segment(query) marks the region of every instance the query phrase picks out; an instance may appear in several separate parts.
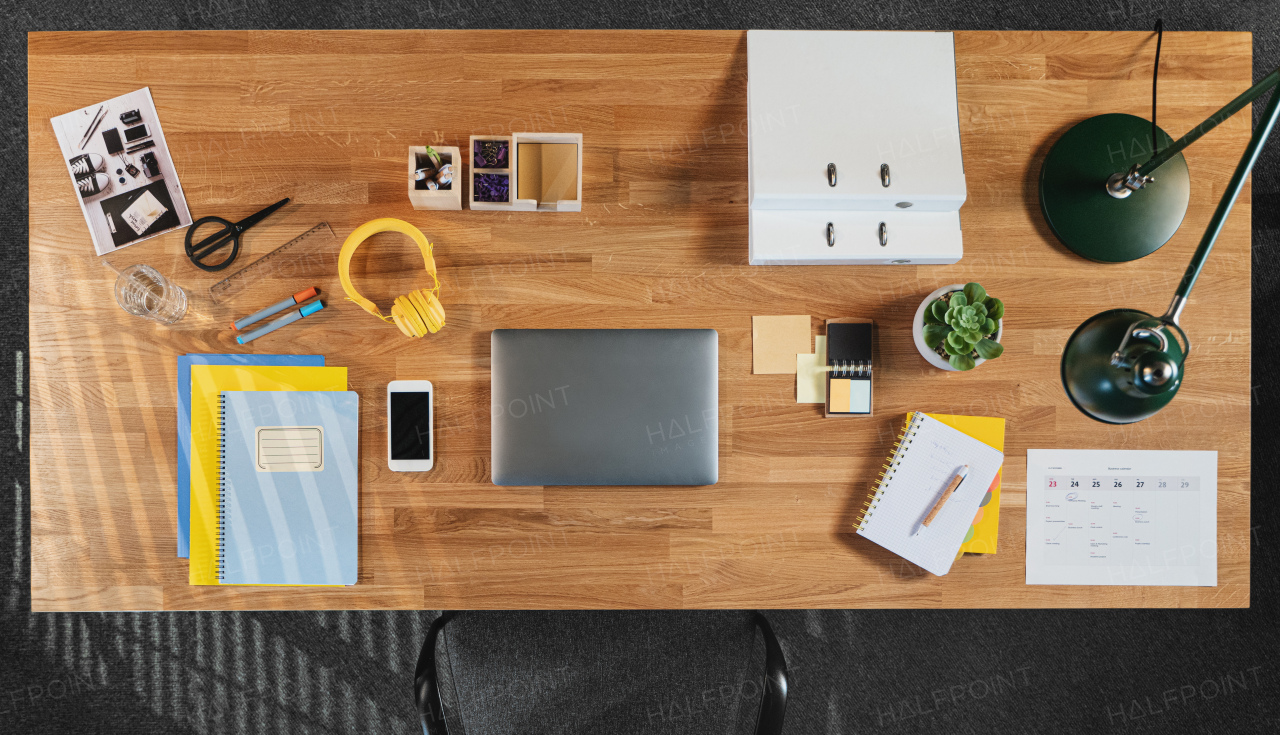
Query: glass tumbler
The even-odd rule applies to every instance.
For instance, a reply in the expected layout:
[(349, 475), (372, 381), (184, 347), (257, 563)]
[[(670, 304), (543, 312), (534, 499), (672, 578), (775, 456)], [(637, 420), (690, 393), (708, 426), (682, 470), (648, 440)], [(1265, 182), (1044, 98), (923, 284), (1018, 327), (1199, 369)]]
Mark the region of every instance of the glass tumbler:
[(138, 264), (127, 267), (119, 273), (115, 286), (115, 294), (117, 302), (123, 310), (131, 314), (166, 324), (176, 323), (186, 314), (188, 306), (187, 294), (182, 288), (169, 281), (150, 266)]

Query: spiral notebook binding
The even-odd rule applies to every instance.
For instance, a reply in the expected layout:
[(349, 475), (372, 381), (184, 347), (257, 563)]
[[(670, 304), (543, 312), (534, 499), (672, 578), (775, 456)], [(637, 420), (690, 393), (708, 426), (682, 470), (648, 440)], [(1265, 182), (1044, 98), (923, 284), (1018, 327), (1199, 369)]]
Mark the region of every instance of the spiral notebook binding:
[(225, 452), (226, 446), (224, 426), (225, 412), (225, 398), (223, 394), (219, 393), (216, 418), (217, 430), (217, 479), (218, 499), (216, 523), (215, 569), (216, 577), (220, 583), (224, 580), (225, 542), (225, 529), (224, 488), (226, 475), (225, 462)]
[(886, 461), (874, 487), (874, 491), (870, 499), (864, 502), (855, 523), (856, 529), (861, 531), (865, 525), (865, 521), (872, 516), (883, 493), (892, 479), (904, 455), (908, 450), (916, 433), (917, 428), (923, 414), (918, 411), (910, 415), (895, 443), (893, 451)]
[(856, 378), (859, 377), (863, 378), (870, 377), (872, 372), (872, 363), (868, 360), (860, 360), (848, 361), (836, 360), (831, 362), (828, 368), (832, 377)]

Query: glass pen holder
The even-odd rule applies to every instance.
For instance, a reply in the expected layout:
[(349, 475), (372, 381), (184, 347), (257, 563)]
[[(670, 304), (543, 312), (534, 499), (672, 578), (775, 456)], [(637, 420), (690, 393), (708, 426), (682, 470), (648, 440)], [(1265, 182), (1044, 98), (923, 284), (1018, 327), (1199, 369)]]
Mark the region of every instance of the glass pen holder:
[(128, 313), (167, 325), (176, 323), (187, 313), (188, 299), (184, 290), (164, 277), (153, 268), (142, 264), (135, 264), (120, 271), (115, 284), (115, 297), (121, 308)]

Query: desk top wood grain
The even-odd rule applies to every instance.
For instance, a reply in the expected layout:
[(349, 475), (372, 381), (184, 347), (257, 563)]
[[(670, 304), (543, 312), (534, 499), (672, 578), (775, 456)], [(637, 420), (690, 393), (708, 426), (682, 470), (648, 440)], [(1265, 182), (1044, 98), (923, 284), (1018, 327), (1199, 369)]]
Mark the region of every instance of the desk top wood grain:
[[(1181, 394), (1164, 413), (1134, 426), (1105, 426), (1076, 412), (1058, 384), (1059, 351), (1076, 325), (1106, 307), (1163, 311), (1249, 136), (1249, 114), (1238, 114), (1187, 151), (1193, 194), (1185, 222), (1169, 245), (1137, 263), (1101, 266), (1073, 256), (1055, 242), (1038, 211), (1036, 177), (1047, 148), (1069, 125), (1098, 112), (1149, 115), (1154, 38), (1146, 33), (957, 32), (960, 125), (968, 183), (964, 259), (951, 267), (751, 267), (747, 266), (746, 51), (743, 32), (405, 32), (36, 33), (29, 36), (32, 597), (35, 610), (197, 609), (202, 608), (1237, 607), (1249, 605), (1250, 393), (1250, 199), (1242, 194), (1184, 314), (1193, 345)], [(324, 352), (330, 365), (346, 366), (362, 401), (360, 584), (345, 589), (192, 587), (175, 552), (175, 356), (186, 352), (240, 352), (226, 326), (245, 306), (215, 307), (207, 293), (214, 280), (185, 261), (179, 231), (107, 256), (115, 266), (149, 263), (190, 290), (191, 313), (172, 330), (127, 315), (113, 303), (113, 273), (96, 259), (48, 121), (52, 116), (150, 85), (193, 215), (243, 216), (288, 195), (294, 203), (245, 237), (244, 264), (322, 220), (342, 238), (363, 221), (392, 215), (417, 224), (435, 241), (449, 325), (436, 337), (414, 342), (341, 299), (336, 276), (319, 285), (329, 295), (323, 317), (253, 343), (253, 352)], [(489, 478), (489, 331), (497, 327), (713, 327), (720, 333), (720, 483), (706, 488), (494, 487)], [(1025, 586), (1025, 455), (1028, 448), (1217, 449), (1219, 586), (1213, 588)], [(965, 557), (945, 578), (932, 577), (852, 533), (851, 522), (904, 414), (911, 409), (1007, 417), (1007, 452), (998, 555)], [(465, 145), (469, 133), (577, 131), (586, 136), (582, 213), (414, 212), (404, 192), (408, 145)], [(794, 376), (751, 374), (751, 315), (811, 314), (815, 333), (828, 317), (873, 317), (881, 325), (875, 417), (823, 419), (821, 406), (794, 403)], [(965, 375), (929, 368), (912, 347), (909, 322), (920, 299), (940, 284), (978, 280), (1006, 301), (1005, 356)], [(1251, 36), (1239, 33), (1168, 33), (1162, 53), (1159, 122), (1176, 137), (1250, 84)], [(385, 383), (395, 379), (432, 379), (438, 391), (438, 465), (428, 474), (391, 474), (385, 463)], [(355, 270), (366, 295), (383, 304), (424, 279), (411, 246), (392, 235), (358, 255)]]

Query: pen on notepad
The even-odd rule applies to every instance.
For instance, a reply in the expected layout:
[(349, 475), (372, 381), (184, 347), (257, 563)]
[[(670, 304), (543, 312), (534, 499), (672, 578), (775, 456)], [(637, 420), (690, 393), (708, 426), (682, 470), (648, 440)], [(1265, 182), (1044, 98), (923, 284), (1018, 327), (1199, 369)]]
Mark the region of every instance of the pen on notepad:
[(954, 493), (966, 478), (969, 466), (965, 464), (953, 478), (947, 488), (936, 502), (932, 509), (922, 523), (920, 528), (912, 535), (918, 535), (923, 528), (928, 527), (935, 518), (947, 501)]

